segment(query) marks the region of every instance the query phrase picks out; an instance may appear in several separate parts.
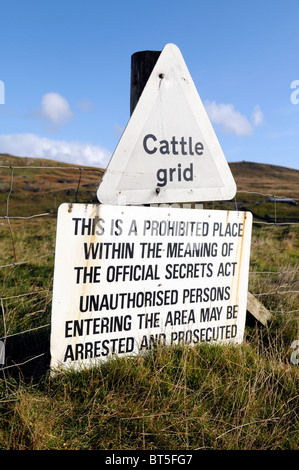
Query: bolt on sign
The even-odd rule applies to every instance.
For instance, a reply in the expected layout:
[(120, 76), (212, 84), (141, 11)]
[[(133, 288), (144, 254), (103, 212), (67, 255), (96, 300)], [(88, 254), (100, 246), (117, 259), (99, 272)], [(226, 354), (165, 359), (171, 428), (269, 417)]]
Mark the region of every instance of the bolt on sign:
[(167, 44), (162, 51), (156, 63), (124, 132), (112, 156), (97, 192), (98, 200), (103, 204), (119, 204), (124, 205), (141, 204), (209, 201), (234, 199), (236, 191), (236, 185), (215, 133), (179, 49), (173, 44)]
[(83, 204), (70, 205), (65, 203), (60, 206), (58, 213), (51, 328), (51, 365), (53, 369), (71, 367), (92, 366), (114, 355), (135, 355), (149, 350), (155, 342), (166, 344), (186, 343), (194, 346), (202, 342), (242, 342), (245, 325), (252, 218), (251, 213), (231, 211), (179, 209)]

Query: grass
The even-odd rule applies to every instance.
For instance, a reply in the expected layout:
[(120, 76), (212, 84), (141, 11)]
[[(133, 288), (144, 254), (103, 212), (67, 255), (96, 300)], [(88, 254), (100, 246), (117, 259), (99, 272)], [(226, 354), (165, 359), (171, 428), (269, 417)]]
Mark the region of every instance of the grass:
[[(251, 450), (298, 449), (298, 366), (290, 363), (292, 341), (298, 338), (298, 320), (295, 313), (286, 314), (299, 307), (297, 294), (279, 295), (262, 297), (263, 302), (273, 313), (273, 320), (269, 327), (247, 327), (245, 342), (238, 347), (202, 344), (197, 347), (157, 347), (143, 356), (135, 358), (116, 358), (92, 370), (65, 373), (52, 377), (47, 374), (32, 384), (21, 367), (17, 376), (7, 373), (6, 382), (1, 382), (0, 394), (8, 397), (0, 402), (0, 449), (94, 449), (153, 450), (228, 449)], [(30, 227), (26, 221), (22, 230), (18, 230), (20, 222), (15, 222), (15, 242), (17, 255), (32, 261), (14, 268), (11, 277), (7, 272), (4, 280), (7, 284), (4, 302), (8, 334), (49, 323), (51, 312), (51, 290), (55, 233), (53, 221), (38, 220)], [(287, 290), (298, 290), (298, 231), (297, 227), (264, 227), (254, 227), (252, 244), (250, 290), (257, 293)], [(38, 257), (51, 254), (35, 262), (32, 250), (32, 226), (37, 237)], [(9, 252), (9, 233), (5, 241)], [(43, 340), (34, 336), (34, 342)], [(263, 270), (272, 271), (267, 276)], [(7, 271), (2, 268), (1, 275)]]
[(264, 449), (271, 450), (295, 449), (298, 444), (298, 410), (296, 406), (297, 395), (294, 368), (279, 361), (264, 351), (259, 351), (248, 341), (240, 347), (220, 346), (203, 344), (196, 348), (182, 347), (165, 348), (158, 347), (143, 357), (112, 360), (93, 370), (67, 373), (46, 379), (39, 387), (17, 386), (13, 400), (1, 404), (2, 420), (0, 443), (3, 449), (31, 449), (35, 450), (54, 449), (99, 449), (146, 450), (235, 449), (243, 450)]
[[(1, 308), (5, 318), (0, 321), (1, 335), (5, 328), (7, 334), (6, 355), (9, 364), (20, 363), (26, 358), (41, 354), (39, 358), (18, 367), (7, 369), (0, 379), (0, 449), (7, 450), (93, 450), (189, 450), (202, 449), (225, 450), (298, 450), (298, 388), (299, 366), (291, 362), (292, 344), (298, 337), (299, 284), (298, 271), (299, 226), (271, 226), (254, 224), (252, 237), (249, 288), (273, 314), (269, 327), (248, 323), (243, 344), (237, 346), (210, 344), (201, 344), (195, 347), (179, 345), (168, 347), (157, 345), (145, 354), (137, 357), (114, 358), (93, 369), (60, 373), (53, 376), (49, 374), (49, 343), (56, 219), (55, 211), (47, 216), (34, 219), (11, 219), (11, 228), (4, 218), (0, 227), (0, 266), (8, 265), (0, 270)], [(28, 213), (36, 213), (41, 208), (33, 205), (38, 199), (28, 199)], [(14, 336), (18, 332), (37, 328), (37, 330)], [(47, 205), (53, 204), (53, 195), (48, 195)], [(11, 202), (19, 196), (17, 192), (11, 195)]]

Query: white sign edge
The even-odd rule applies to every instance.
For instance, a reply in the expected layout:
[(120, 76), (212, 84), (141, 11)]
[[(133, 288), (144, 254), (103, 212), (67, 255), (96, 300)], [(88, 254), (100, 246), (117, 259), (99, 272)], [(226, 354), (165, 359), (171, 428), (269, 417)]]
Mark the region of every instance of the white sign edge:
[[(103, 204), (139, 204), (154, 203), (197, 202), (216, 200), (232, 200), (236, 193), (236, 184), (211, 123), (192, 79), (179, 49), (176, 45), (170, 43), (164, 47), (151, 74), (131, 117), (109, 162), (97, 192), (98, 201)], [(183, 78), (181, 83), (184, 88), (184, 92), (194, 116), (206, 139), (208, 145), (212, 146), (211, 153), (216, 155), (216, 165), (224, 181), (225, 186), (220, 188), (192, 188), (172, 189), (166, 188), (158, 194), (154, 190), (144, 190), (134, 188), (117, 193), (115, 189), (119, 182), (131, 157), (131, 151), (140, 135), (148, 116), (159, 93), (160, 74), (165, 72), (165, 68), (172, 65), (176, 63), (176, 68)]]

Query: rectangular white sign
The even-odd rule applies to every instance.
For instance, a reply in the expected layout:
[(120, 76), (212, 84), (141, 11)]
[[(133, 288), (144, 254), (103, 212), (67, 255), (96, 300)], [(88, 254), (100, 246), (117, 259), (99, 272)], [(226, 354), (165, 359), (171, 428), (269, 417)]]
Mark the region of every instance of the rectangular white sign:
[(252, 218), (251, 213), (210, 210), (175, 209), (166, 208), (73, 204), (61, 204), (58, 214), (51, 327), (51, 367), (56, 368), (63, 366), (77, 367), (83, 365), (90, 366), (113, 355), (131, 355), (147, 351), (157, 341), (167, 344), (183, 342), (193, 345), (203, 342), (242, 342), (245, 325)]

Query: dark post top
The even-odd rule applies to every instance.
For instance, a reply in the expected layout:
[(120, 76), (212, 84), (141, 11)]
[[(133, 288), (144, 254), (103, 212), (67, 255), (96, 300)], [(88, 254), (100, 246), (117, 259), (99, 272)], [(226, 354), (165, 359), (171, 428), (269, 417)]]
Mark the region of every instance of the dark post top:
[(131, 116), (139, 99), (144, 88), (161, 52), (162, 51), (143, 51), (134, 53), (131, 57), (131, 79), (130, 102), (130, 114)]

